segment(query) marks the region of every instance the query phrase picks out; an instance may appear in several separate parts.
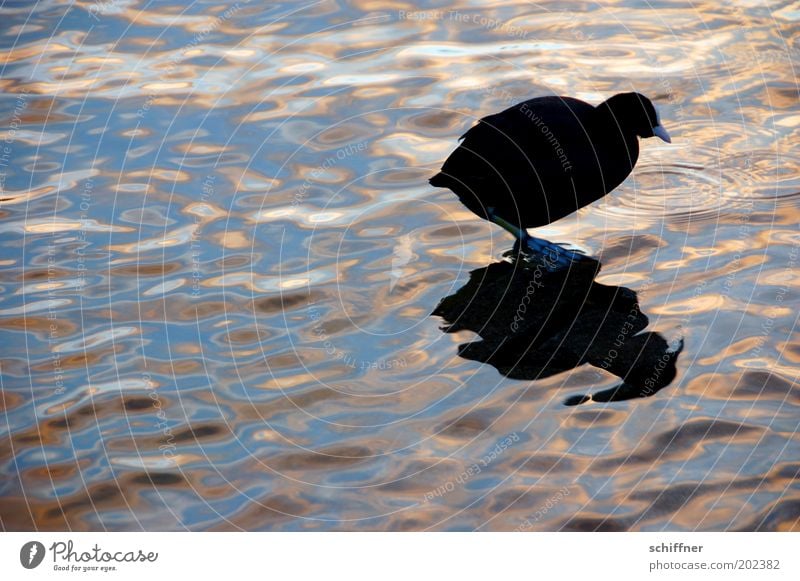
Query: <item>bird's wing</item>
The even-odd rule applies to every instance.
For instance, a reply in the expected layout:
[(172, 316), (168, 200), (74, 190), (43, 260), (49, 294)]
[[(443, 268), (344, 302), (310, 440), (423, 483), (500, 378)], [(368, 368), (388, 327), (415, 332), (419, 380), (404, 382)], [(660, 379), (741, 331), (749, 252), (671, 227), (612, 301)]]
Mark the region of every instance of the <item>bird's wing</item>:
[(483, 118), (463, 135), (461, 145), (446, 162), (443, 171), (454, 176), (475, 176), (498, 173), (510, 178), (520, 172), (529, 173), (532, 168), (545, 182), (550, 177), (556, 178), (563, 175), (565, 166), (572, 160), (584, 159), (589, 148), (587, 120), (592, 118), (594, 107), (579, 100), (556, 97), (547, 97), (524, 102), (499, 113)]

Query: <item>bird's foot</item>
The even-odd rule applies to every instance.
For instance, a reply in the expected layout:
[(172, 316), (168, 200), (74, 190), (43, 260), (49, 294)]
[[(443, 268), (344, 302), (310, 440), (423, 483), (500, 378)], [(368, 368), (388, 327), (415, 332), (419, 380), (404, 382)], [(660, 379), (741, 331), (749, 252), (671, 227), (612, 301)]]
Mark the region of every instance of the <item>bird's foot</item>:
[(541, 260), (543, 266), (550, 271), (556, 271), (568, 268), (576, 263), (586, 261), (591, 259), (578, 249), (571, 249), (561, 245), (539, 238), (528, 235), (516, 241), (513, 252), (517, 254), (521, 253), (527, 257)]

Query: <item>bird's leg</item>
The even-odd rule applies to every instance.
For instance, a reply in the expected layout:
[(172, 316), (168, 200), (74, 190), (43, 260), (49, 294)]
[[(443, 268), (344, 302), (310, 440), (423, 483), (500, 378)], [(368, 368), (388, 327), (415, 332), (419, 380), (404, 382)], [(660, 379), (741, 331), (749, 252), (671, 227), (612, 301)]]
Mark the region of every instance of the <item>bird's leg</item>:
[(490, 221), (502, 227), (517, 238), (514, 248), (514, 253), (530, 251), (543, 256), (548, 270), (555, 270), (569, 266), (571, 263), (586, 259), (585, 255), (568, 249), (544, 239), (531, 236), (525, 229), (514, 225), (494, 213), (494, 207), (488, 207), (487, 212)]
[(499, 216), (495, 214), (493, 206), (486, 209), (490, 221), (497, 224), (509, 232), (516, 237), (518, 241), (524, 241), (530, 237), (525, 229), (520, 227), (515, 226)]

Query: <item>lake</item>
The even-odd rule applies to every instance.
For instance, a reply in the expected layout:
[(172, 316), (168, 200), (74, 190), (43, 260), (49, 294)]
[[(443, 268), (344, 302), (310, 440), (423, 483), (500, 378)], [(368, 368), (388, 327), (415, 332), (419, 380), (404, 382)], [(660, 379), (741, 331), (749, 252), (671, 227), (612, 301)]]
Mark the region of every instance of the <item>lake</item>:
[[(3, 5), (0, 184), (2, 387), (0, 521), (3, 530), (325, 530), (646, 531), (797, 530), (800, 517), (800, 333), (797, 328), (800, 246), (800, 167), (797, 65), (800, 61), (800, 11), (791, 2), (632, 1), (475, 4), (470, 2), (411, 3), (374, 0), (269, 3), (85, 1), (73, 4), (19, 2)], [(595, 104), (626, 90), (650, 96), (673, 143), (644, 139), (634, 173), (609, 196), (535, 233), (548, 239), (573, 244), (597, 260), (597, 270), (551, 283), (568, 294), (528, 292), (522, 316), (527, 334), (508, 351), (506, 330), (526, 288), (509, 269), (510, 234), (470, 213), (451, 192), (426, 183), (475, 120), (534, 96), (570, 95)], [(650, 367), (664, 357), (658, 382), (626, 399), (609, 397), (636, 358), (621, 354), (629, 339), (653, 338)], [(568, 353), (537, 338), (541, 328), (573, 350)]]

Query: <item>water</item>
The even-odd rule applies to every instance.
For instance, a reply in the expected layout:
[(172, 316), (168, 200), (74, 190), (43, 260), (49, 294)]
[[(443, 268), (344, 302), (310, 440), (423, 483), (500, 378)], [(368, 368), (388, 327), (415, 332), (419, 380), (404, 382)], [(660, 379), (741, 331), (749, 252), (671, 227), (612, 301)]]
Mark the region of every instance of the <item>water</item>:
[[(721, 5), (717, 2), (505, 3), (491, 10), (467, 2), (422, 6), (384, 2), (234, 3), (94, 2), (4, 4), (0, 114), (2, 190), (2, 415), (0, 511), (3, 529), (224, 530), (682, 530), (797, 529), (800, 510), (798, 425), (800, 337), (797, 331), (800, 165), (797, 65), (800, 12), (788, 2)], [(632, 88), (653, 98), (674, 143), (646, 140), (635, 173), (612, 196), (536, 233), (583, 248), (603, 265), (594, 283), (619, 290), (627, 305), (638, 304), (637, 326), (675, 351), (675, 378), (646, 398), (564, 405), (618, 386), (621, 380), (597, 361), (539, 376), (534, 362), (520, 372), (459, 355), (459, 346), (481, 340), (469, 327), (448, 333), (433, 311), (511, 248), (509, 235), (469, 214), (451, 194), (426, 183), (474, 120), (537, 94), (568, 94), (594, 103)]]

